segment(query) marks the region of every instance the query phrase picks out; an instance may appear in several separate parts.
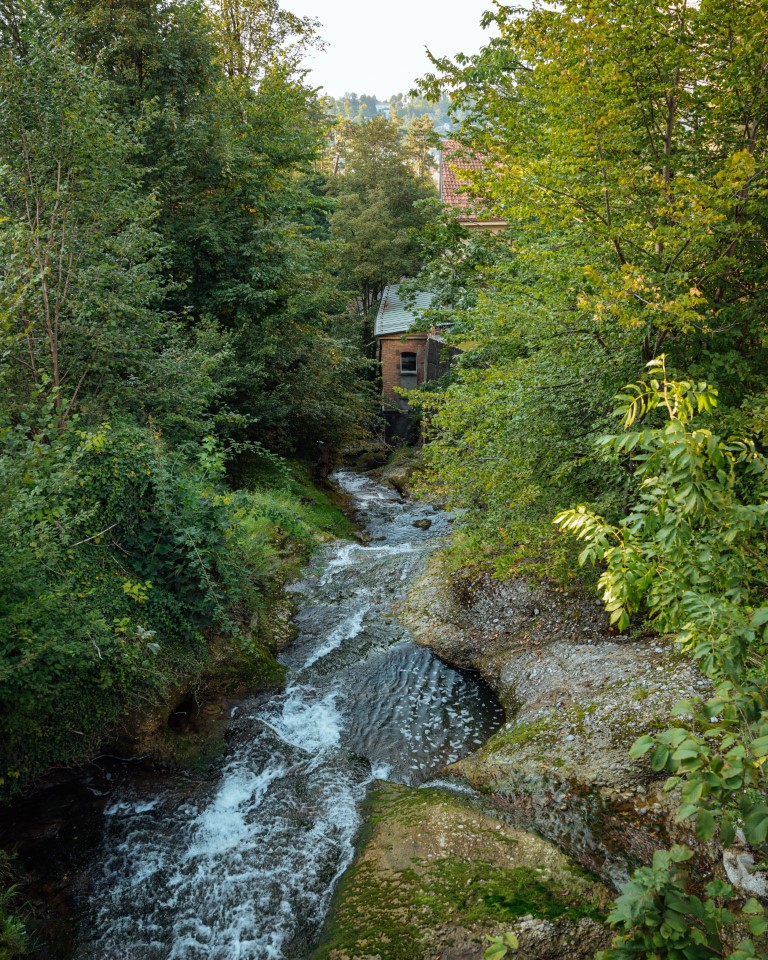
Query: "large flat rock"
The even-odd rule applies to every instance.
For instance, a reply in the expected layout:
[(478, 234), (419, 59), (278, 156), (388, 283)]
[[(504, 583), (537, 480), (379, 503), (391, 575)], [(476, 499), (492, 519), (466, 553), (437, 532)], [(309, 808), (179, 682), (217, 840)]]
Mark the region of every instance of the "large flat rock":
[(568, 592), (553, 585), (516, 579), (502, 583), (486, 576), (469, 580), (448, 575), (436, 555), (399, 613), (417, 642), (427, 646), (448, 663), (478, 671), (490, 683), (506, 710), (507, 722), (481, 749), (448, 770), (485, 793), (520, 824), (541, 833), (617, 887), (635, 865), (648, 862), (654, 850), (673, 842), (695, 842), (685, 827), (674, 822), (675, 797), (662, 792), (663, 777), (651, 775), (647, 763), (631, 761), (627, 751), (636, 737), (668, 727), (672, 708), (679, 700), (709, 693), (710, 684), (672, 642), (656, 636), (624, 637), (611, 630), (599, 600), (585, 592)]
[(354, 865), (345, 876), (336, 895), (325, 939), (314, 960), (470, 960), (477, 960), (488, 945), (486, 937), (514, 930), (520, 939), (519, 960), (588, 959), (610, 939), (601, 921), (610, 899), (608, 890), (573, 864), (554, 845), (533, 834), (515, 828), (480, 808), (476, 800), (437, 789), (412, 789), (383, 783), (372, 794), (369, 813), (369, 834)]

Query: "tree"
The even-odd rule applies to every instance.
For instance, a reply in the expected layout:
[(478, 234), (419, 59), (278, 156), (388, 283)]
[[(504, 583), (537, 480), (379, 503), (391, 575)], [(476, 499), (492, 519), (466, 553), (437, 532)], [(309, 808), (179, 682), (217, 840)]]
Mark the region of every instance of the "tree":
[(91, 69), (76, 62), (71, 48), (52, 33), (24, 37), (24, 53), (6, 47), (0, 61), (0, 84), (7, 93), (0, 116), (0, 243), (2, 247), (0, 297), (5, 345), (4, 380), (20, 401), (16, 409), (50, 398), (61, 430), (76, 409), (95, 405), (130, 403), (131, 383), (145, 380), (171, 332), (159, 307), (163, 291), (154, 202), (142, 193), (136, 159), (141, 148), (131, 127), (106, 110), (107, 88)]
[[(298, 44), (313, 42), (313, 26), (268, 3), (226, 3), (212, 13), (194, 0), (117, 2), (106, 7), (91, 0), (74, 0), (74, 30), (86, 57), (98, 56), (113, 84), (115, 107), (142, 131), (142, 184), (157, 198), (157, 224), (164, 250), (165, 309), (185, 322), (193, 337), (218, 327), (230, 352), (211, 415), (218, 431), (237, 443), (272, 443), (313, 447), (318, 437), (342, 437), (341, 422), (353, 432), (366, 417), (363, 392), (337, 423), (338, 406), (329, 393), (328, 416), (302, 416), (298, 404), (287, 401), (303, 396), (294, 379), (301, 374), (312, 335), (318, 356), (345, 355), (354, 367), (352, 342), (328, 337), (329, 318), (346, 307), (346, 296), (326, 277), (328, 217), (312, 166), (324, 144), (329, 124), (315, 92), (306, 86), (297, 70)], [(299, 323), (302, 335), (285, 337), (279, 365), (270, 364), (276, 329)], [(291, 410), (292, 421), (319, 433), (280, 424), (276, 412)], [(351, 402), (356, 378), (338, 384), (339, 393)], [(274, 387), (284, 397), (271, 407), (268, 398)]]
[(477, 345), (458, 367), (458, 378), (443, 399), (433, 397), (435, 445), (430, 456), (436, 481), (446, 486), (491, 537), (523, 517), (544, 525), (548, 516), (576, 499), (589, 499), (616, 520), (624, 509), (630, 476), (617, 464), (609, 474), (596, 469), (591, 451), (619, 388), (664, 346), (671, 365), (718, 382), (727, 415), (763, 386), (767, 342), (765, 289), (768, 237), (765, 179), (768, 109), (760, 65), (767, 50), (761, 1), (650, 4), (568, 1), (557, 6), (535, 2), (530, 10), (502, 6), (486, 19), (500, 31), (477, 56), (435, 61), (436, 70), (421, 86), (434, 99), (448, 92), (455, 113), (464, 112), (457, 138), (486, 163), (468, 175), (485, 206), (510, 224), (492, 269), (483, 265), (469, 282), (477, 297), (477, 310), (458, 316), (457, 335)]
[(429, 220), (429, 212), (423, 202), (436, 196), (434, 185), (427, 177), (415, 173), (398, 123), (383, 117), (377, 117), (361, 125), (340, 124), (341, 174), (330, 182), (330, 190), (337, 202), (331, 221), (333, 235), (343, 243), (342, 275), (349, 285), (357, 290), (361, 309), (366, 312), (378, 300), (386, 284), (414, 274), (419, 264), (419, 248), (415, 233)]
[(217, 0), (213, 5), (227, 75), (231, 78), (242, 78), (255, 85), (268, 70), (279, 64), (281, 70), (291, 72), (298, 70), (302, 59), (309, 49), (323, 46), (317, 35), (319, 21), (310, 17), (300, 17), (283, 9), (276, 0)]
[(490, 159), (477, 181), (495, 201), (497, 212), (510, 214), (526, 235), (556, 232), (571, 251), (568, 258), (589, 271), (574, 286), (574, 307), (598, 330), (617, 324), (638, 333), (638, 363), (645, 364), (670, 340), (687, 344), (691, 354), (732, 349), (746, 358), (762, 341), (753, 306), (764, 282), (765, 200), (761, 184), (768, 112), (761, 71), (766, 40), (758, 26), (765, 11), (759, 0), (737, 4), (716, 0), (695, 5), (679, 0), (639, 8), (635, 3), (569, 1), (555, 8), (537, 2), (529, 12), (506, 7), (490, 18), (502, 34), (466, 64), (435, 60), (442, 79), (432, 76), (425, 86), (434, 93), (448, 86), (458, 106), (467, 109), (461, 139)]
[(436, 170), (437, 165), (434, 153), (440, 145), (440, 138), (434, 131), (432, 119), (427, 115), (423, 115), (414, 119), (408, 127), (405, 139), (405, 148), (417, 177), (422, 178)]

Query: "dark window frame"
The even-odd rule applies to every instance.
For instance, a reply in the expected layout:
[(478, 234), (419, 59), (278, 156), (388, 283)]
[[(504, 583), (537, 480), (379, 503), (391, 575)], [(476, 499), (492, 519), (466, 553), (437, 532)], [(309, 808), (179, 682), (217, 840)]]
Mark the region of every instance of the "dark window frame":
[[(418, 371), (418, 361), (416, 352), (404, 352), (400, 354), (400, 373), (406, 375), (416, 375)], [(412, 358), (412, 366), (404, 366), (404, 361), (407, 357), (410, 362)]]

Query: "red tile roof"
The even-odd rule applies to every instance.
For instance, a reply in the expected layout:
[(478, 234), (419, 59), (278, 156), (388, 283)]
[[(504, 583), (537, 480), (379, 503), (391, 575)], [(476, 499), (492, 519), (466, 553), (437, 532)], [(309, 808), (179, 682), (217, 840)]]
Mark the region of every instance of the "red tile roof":
[(483, 170), (484, 159), (481, 155), (467, 156), (466, 149), (456, 141), (446, 140), (442, 142), (440, 179), (441, 185), (441, 197), (444, 203), (452, 207), (469, 210), (474, 204), (470, 194), (461, 191), (469, 185), (469, 181), (461, 176), (461, 171), (468, 170)]
[(480, 171), (486, 166), (486, 157), (481, 154), (472, 154), (459, 142), (445, 139), (442, 143), (440, 166), (440, 188), (442, 201), (459, 212), (459, 220), (467, 225), (486, 226), (505, 226), (505, 221), (493, 216), (486, 217), (477, 209), (483, 205), (466, 190), (470, 185), (470, 179), (461, 176), (463, 171)]

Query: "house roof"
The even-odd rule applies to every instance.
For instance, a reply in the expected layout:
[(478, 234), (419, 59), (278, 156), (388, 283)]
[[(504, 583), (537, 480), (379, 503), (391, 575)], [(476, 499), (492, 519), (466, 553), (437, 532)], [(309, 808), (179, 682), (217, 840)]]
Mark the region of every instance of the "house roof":
[(434, 294), (429, 292), (421, 292), (416, 294), (413, 308), (406, 307), (399, 294), (400, 284), (390, 284), (385, 289), (378, 310), (374, 326), (374, 336), (379, 336), (407, 332), (418, 320), (417, 312), (428, 308), (434, 298)]
[(470, 179), (461, 176), (463, 171), (480, 171), (485, 167), (486, 159), (482, 154), (469, 155), (465, 147), (455, 140), (444, 140), (441, 145), (440, 168), (440, 195), (442, 202), (456, 210), (459, 215), (459, 220), (467, 224), (494, 223), (504, 224), (504, 221), (494, 217), (478, 217), (476, 210), (477, 202), (466, 189), (470, 184)]
[(455, 208), (466, 209), (469, 213), (473, 203), (471, 196), (461, 190), (469, 185), (469, 181), (461, 176), (461, 171), (483, 170), (483, 158), (479, 156), (468, 157), (462, 155), (464, 148), (457, 141), (444, 140), (441, 147), (440, 178), (440, 186), (441, 200), (446, 204)]

